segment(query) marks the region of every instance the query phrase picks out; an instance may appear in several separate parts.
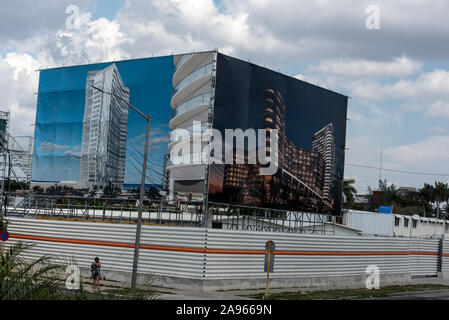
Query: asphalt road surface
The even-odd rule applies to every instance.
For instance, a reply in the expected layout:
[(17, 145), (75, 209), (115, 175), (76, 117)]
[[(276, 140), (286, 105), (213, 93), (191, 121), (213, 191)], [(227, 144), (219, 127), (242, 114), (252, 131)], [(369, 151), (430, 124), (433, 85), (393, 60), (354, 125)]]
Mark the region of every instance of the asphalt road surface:
[(388, 297), (376, 298), (372, 298), (369, 300), (449, 300), (449, 290), (430, 290), (426, 291), (423, 291), (403, 293), (395, 294)]

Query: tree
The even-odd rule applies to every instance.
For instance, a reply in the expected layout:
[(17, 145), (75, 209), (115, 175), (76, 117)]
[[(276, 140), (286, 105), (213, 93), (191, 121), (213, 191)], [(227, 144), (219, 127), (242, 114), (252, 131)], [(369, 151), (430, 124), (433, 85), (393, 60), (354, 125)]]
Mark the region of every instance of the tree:
[(441, 182), (435, 182), (434, 192), (433, 196), (435, 203), (436, 201), (437, 218), (439, 218), (440, 214), (440, 203), (446, 201), (448, 197), (449, 191), (449, 189), (448, 184), (445, 184)]
[(145, 191), (145, 195), (146, 195), (148, 199), (160, 199), (161, 197), (161, 196), (158, 189), (153, 186), (151, 186), (146, 190)]
[(424, 214), (425, 216), (426, 214), (426, 207), (433, 201), (434, 191), (434, 187), (429, 184), (425, 183), (423, 188), (421, 188), (419, 192), (422, 203)]
[(33, 193), (38, 195), (43, 194), (44, 194), (44, 189), (42, 187), (35, 185), (37, 186), (34, 186), (32, 190), (33, 190)]
[(116, 185), (113, 185), (111, 182), (107, 182), (109, 183), (104, 187), (103, 192), (104, 197), (109, 198), (116, 198), (119, 192), (120, 192), (120, 188)]
[(0, 205), (0, 232), (6, 231), (7, 229), (7, 225), (8, 223), (6, 219), (4, 218), (2, 210), (2, 208)]
[(357, 191), (353, 185), (355, 183), (355, 179), (351, 179), (353, 178), (349, 179), (345, 179), (343, 185), (343, 192), (346, 197), (348, 203), (353, 203), (355, 199), (355, 195), (357, 192)]
[(388, 205), (394, 205), (399, 203), (400, 201), (400, 197), (397, 189), (395, 185), (393, 184), (392, 183), (389, 187), (387, 184), (387, 180), (382, 181), (381, 179), (379, 182), (379, 188), (382, 193), (383, 203), (381, 204)]
[(63, 282), (59, 276), (64, 270), (62, 265), (58, 264), (53, 264), (50, 257), (45, 255), (33, 261), (28, 261), (22, 258), (24, 251), (34, 245), (26, 244), (22, 242), (18, 242), (13, 244), (6, 250), (5, 255), (1, 257), (0, 264), (0, 300), (25, 300), (51, 298), (51, 295), (57, 293), (57, 289)]

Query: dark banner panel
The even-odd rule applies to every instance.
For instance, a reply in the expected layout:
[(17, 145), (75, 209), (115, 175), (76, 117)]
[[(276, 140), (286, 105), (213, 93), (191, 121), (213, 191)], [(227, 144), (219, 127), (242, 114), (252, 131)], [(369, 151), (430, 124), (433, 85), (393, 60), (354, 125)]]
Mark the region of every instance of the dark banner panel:
[[(258, 156), (256, 163), (234, 163), (212, 164), (210, 169), (209, 190), (209, 200), (217, 202), (301, 211), (339, 213), (341, 208), (347, 109), (347, 97), (276, 72), (218, 53), (215, 99), (214, 118), (213, 126), (221, 132), (224, 146), (231, 141), (225, 141), (226, 129), (254, 129), (256, 137), (259, 130), (276, 129), (278, 134), (277, 145), (270, 145), (272, 137), (261, 144), (258, 138), (258, 148), (263, 148), (268, 157), (272, 151), (277, 157), (275, 174), (261, 175), (259, 170), (265, 167)], [(247, 160), (257, 151), (246, 141), (244, 145), (245, 153), (243, 159)], [(234, 159), (240, 157), (238, 148), (233, 147)]]

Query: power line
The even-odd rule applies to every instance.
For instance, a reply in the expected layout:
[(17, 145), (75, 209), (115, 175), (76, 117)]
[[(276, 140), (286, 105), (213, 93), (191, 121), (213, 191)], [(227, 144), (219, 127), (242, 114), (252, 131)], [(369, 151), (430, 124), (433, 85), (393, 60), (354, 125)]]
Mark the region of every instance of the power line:
[(401, 170), (389, 169), (372, 166), (363, 165), (355, 164), (345, 164), (345, 166), (350, 166), (366, 168), (371, 169), (380, 170), (380, 169), (384, 171), (394, 172), (407, 174), (422, 175), (428, 176), (432, 176), (449, 177), (449, 174), (429, 173), (418, 172)]

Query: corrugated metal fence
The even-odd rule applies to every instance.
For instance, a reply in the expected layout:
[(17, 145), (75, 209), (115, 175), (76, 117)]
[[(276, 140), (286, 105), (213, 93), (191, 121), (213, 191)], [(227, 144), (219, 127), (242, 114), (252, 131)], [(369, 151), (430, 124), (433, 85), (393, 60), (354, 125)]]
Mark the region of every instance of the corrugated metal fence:
[[(345, 237), (314, 235), (304, 235), (270, 232), (254, 232), (213, 229), (149, 226), (142, 226), (142, 233), (138, 271), (159, 275), (198, 279), (231, 279), (262, 278), (266, 276), (263, 271), (266, 241), (271, 240), (275, 242), (275, 264), (273, 277), (345, 276), (364, 275), (368, 265), (377, 265), (382, 273), (386, 274), (437, 275), (440, 239), (418, 239), (383, 237)], [(20, 218), (9, 218), (8, 232), (12, 235), (6, 246), (20, 240), (35, 243), (34, 247), (26, 252), (25, 258), (36, 258), (46, 253), (60, 257), (74, 258), (80, 266), (88, 267), (95, 256), (100, 256), (104, 270), (131, 272), (135, 231), (135, 225), (79, 222), (56, 221)], [(449, 271), (449, 241), (443, 241), (442, 252), (442, 271)]]
[[(7, 246), (19, 240), (34, 243), (34, 247), (26, 252), (25, 258), (34, 258), (47, 254), (62, 258), (72, 258), (81, 266), (89, 267), (95, 256), (100, 256), (104, 270), (132, 272), (132, 268), (136, 225), (56, 221), (20, 218), (8, 218), (8, 229), (11, 239), (7, 242)], [(150, 226), (142, 226), (141, 249), (139, 253), (139, 258), (138, 272), (180, 277), (197, 278), (203, 278), (204, 258), (205, 230), (197, 228), (186, 228)]]
[(438, 258), (440, 239), (410, 239), (410, 248), (411, 252), (410, 257), (410, 263), (411, 269), (410, 271), (412, 275), (436, 275), (438, 271)]

